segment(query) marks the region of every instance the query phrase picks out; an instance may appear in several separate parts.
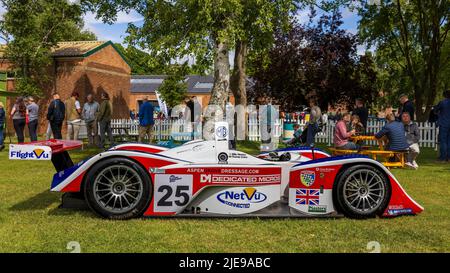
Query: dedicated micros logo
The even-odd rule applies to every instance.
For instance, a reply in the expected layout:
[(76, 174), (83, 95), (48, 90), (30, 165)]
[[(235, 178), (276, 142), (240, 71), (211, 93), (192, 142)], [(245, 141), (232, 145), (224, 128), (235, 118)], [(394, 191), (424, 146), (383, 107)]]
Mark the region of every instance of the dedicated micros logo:
[(19, 150), (20, 151), (11, 151), (10, 154), (10, 158), (25, 159), (49, 159), (49, 154), (44, 151), (45, 150), (40, 149), (36, 149), (31, 152), (23, 152)]
[(260, 203), (265, 201), (268, 197), (263, 193), (258, 191), (254, 188), (246, 188), (239, 192), (231, 191), (226, 191), (221, 193), (217, 195), (217, 199), (222, 203), (229, 206), (239, 208), (250, 208), (252, 203)]

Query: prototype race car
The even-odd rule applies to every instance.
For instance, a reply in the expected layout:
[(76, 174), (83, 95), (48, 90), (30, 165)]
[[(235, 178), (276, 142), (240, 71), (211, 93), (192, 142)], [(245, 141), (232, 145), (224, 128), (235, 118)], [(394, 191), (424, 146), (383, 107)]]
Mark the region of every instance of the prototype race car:
[(418, 214), (424, 209), (407, 194), (389, 170), (379, 163), (364, 156), (351, 156), (331, 157), (324, 152), (313, 148), (290, 148), (262, 154), (257, 157), (238, 151), (229, 149), (228, 124), (221, 122), (215, 124), (215, 140), (206, 141), (202, 140), (193, 141), (171, 149), (150, 145), (129, 143), (116, 146), (74, 165), (67, 151), (82, 146), (78, 141), (55, 141), (38, 142), (25, 145), (10, 145), (10, 159), (31, 159), (52, 160), (57, 172), (54, 176), (50, 190), (67, 193), (63, 196), (63, 204), (75, 196), (86, 202), (90, 209), (102, 217), (112, 219), (128, 219), (142, 216), (151, 217), (169, 216), (222, 217), (254, 216), (259, 217), (336, 217), (345, 216), (353, 218), (386, 217)]

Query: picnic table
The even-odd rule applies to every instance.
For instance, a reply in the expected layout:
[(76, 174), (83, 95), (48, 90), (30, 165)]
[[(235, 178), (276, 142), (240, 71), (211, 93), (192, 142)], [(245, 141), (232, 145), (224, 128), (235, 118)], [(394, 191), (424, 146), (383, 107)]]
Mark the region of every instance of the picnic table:
[[(359, 154), (366, 155), (370, 157), (375, 160), (379, 161), (385, 166), (389, 168), (393, 167), (397, 167), (404, 168), (405, 164), (405, 151), (395, 151), (385, 150), (385, 144), (382, 139), (378, 139), (373, 135), (359, 135), (350, 137), (350, 141), (354, 142), (375, 141), (378, 143), (378, 149), (374, 149), (370, 146), (363, 146), (358, 150), (346, 150), (334, 148), (330, 148), (334, 156), (340, 155), (355, 154)], [(397, 159), (394, 161), (390, 160), (393, 158)]]

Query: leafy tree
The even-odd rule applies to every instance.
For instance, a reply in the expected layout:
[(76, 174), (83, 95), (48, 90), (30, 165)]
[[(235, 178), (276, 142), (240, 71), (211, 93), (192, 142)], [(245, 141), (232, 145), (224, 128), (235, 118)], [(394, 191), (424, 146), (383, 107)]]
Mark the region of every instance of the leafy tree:
[(331, 15), (322, 15), (317, 24), (301, 25), (294, 23), (290, 31), (286, 33), (279, 32), (276, 37), (274, 46), (269, 52), (269, 65), (265, 65), (263, 58), (255, 60), (253, 77), (257, 80), (252, 98), (267, 97), (272, 97), (280, 104), (285, 111), (299, 110), (302, 104), (307, 104), (308, 97), (317, 97), (322, 108), (326, 108), (330, 104), (341, 102), (352, 103), (356, 97), (361, 97), (370, 103), (376, 95), (376, 89), (373, 84), (376, 80), (375, 66), (370, 56), (358, 57), (356, 53), (357, 37), (341, 29), (341, 15), (335, 10)]
[(1, 3), (6, 10), (0, 25), (2, 37), (7, 43), (5, 55), (14, 65), (17, 77), (16, 84), (16, 90), (23, 94), (30, 95), (41, 95), (43, 86), (48, 85), (51, 79), (46, 76), (48, 67), (52, 61), (51, 56), (51, 49), (55, 47), (59, 41), (68, 40), (82, 40), (86, 39), (91, 40), (96, 36), (87, 31), (82, 31), (83, 26), (82, 11), (79, 5), (72, 5), (68, 1), (60, 0), (1, 0)]
[(115, 45), (121, 53), (125, 56), (127, 60), (130, 64), (132, 70), (132, 74), (140, 75), (149, 74), (163, 74), (167, 72), (165, 72), (166, 66), (164, 62), (160, 60), (158, 60), (148, 53), (141, 50), (133, 46), (123, 47), (121, 44), (117, 43)]
[(166, 103), (170, 108), (172, 108), (179, 104), (186, 96), (188, 87), (185, 78), (189, 69), (187, 65), (172, 66), (170, 67), (167, 78), (163, 82), (161, 86), (159, 87), (158, 91), (161, 95), (161, 97)]
[[(361, 18), (359, 25), (360, 38), (369, 45), (374, 44), (378, 47), (377, 53), (383, 54), (382, 58), (389, 59), (396, 62), (400, 74), (406, 76), (408, 84), (400, 89), (402, 93), (413, 93), (416, 106), (416, 115), (418, 120), (425, 120), (428, 116), (430, 110), (435, 101), (440, 89), (446, 85), (441, 81), (445, 81), (443, 74), (450, 61), (449, 52), (443, 49), (448, 40), (448, 33), (450, 29), (450, 1), (399, 0), (380, 1), (380, 5), (374, 5), (372, 1), (366, 1), (358, 8)], [(392, 61), (388, 61), (385, 65), (387, 67)]]

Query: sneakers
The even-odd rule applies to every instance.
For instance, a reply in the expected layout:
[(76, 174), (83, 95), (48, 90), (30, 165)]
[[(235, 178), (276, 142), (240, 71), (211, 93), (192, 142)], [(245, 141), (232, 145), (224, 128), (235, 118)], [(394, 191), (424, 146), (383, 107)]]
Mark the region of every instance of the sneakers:
[(413, 161), (412, 165), (413, 165), (415, 169), (419, 169), (417, 168), (419, 167), (416, 161)]
[(412, 169), (416, 170), (418, 168), (417, 163), (415, 166), (414, 163), (406, 162), (405, 165), (406, 166), (411, 169)]

